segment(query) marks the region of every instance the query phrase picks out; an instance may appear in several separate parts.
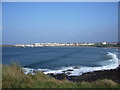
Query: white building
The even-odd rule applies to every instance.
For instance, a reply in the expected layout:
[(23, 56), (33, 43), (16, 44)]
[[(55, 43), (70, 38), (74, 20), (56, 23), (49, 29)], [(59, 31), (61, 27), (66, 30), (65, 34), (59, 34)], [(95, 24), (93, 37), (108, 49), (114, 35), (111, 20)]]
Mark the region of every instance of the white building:
[(106, 42), (101, 42), (101, 44), (105, 45), (109, 43)]

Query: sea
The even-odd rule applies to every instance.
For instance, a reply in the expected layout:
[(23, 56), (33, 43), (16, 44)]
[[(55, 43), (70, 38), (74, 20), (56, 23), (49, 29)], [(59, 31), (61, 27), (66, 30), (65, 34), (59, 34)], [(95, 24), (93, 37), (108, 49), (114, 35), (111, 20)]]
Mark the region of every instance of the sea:
[(113, 48), (108, 48), (90, 47), (32, 47), (27, 47), (23, 48), (17, 47), (3, 47), (2, 50), (2, 63), (4, 64), (8, 64), (8, 65), (14, 62), (20, 65), (25, 74), (31, 73), (29, 74), (35, 75), (35, 71), (41, 71), (45, 73), (46, 74), (59, 74), (63, 73), (69, 76), (78, 76), (83, 74), (84, 73), (97, 71), (102, 70), (108, 70), (117, 68), (119, 65), (119, 58), (118, 60), (119, 53), (119, 49)]

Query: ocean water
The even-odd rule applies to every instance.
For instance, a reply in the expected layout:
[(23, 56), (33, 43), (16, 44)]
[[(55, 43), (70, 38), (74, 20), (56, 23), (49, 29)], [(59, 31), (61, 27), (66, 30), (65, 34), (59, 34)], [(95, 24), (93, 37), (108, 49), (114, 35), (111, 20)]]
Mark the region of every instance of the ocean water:
[(26, 74), (30, 73), (34, 75), (34, 71), (42, 71), (46, 74), (52, 73), (56, 74), (61, 73), (66, 73), (66, 75), (73, 76), (82, 75), (83, 73), (96, 71), (99, 70), (107, 70), (116, 68), (119, 64), (118, 54), (119, 50), (118, 49), (108, 48), (89, 47), (33, 47), (35, 48), (28, 47), (24, 48), (14, 47), (3, 47), (2, 52), (2, 63), (5, 64), (9, 64), (14, 61), (22, 66), (23, 66), (23, 70), (25, 73)]

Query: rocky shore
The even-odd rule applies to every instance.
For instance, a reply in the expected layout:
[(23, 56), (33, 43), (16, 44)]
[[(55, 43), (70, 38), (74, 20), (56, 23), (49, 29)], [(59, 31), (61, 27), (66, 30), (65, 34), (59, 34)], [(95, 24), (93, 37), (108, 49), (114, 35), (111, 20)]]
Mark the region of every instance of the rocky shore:
[(55, 75), (53, 74), (49, 74), (49, 76), (51, 76), (55, 78), (55, 79), (62, 80), (66, 79), (74, 82), (88, 81), (89, 82), (101, 79), (109, 79), (114, 81), (120, 84), (120, 80), (119, 76), (120, 72), (120, 65), (118, 68), (114, 69), (101, 71), (97, 71), (86, 73), (80, 76), (68, 76), (64, 74), (65, 73)]

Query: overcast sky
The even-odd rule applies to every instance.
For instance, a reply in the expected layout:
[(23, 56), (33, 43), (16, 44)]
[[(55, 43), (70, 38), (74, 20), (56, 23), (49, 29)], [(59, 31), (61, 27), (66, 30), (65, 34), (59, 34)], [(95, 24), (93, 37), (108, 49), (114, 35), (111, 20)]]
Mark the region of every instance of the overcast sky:
[(3, 44), (11, 44), (30, 43), (34, 43), (41, 42), (39, 43), (48, 42), (66, 43), (85, 42), (99, 42), (104, 41), (113, 42), (117, 42), (118, 38), (118, 3), (116, 2), (84, 2), (86, 3), (80, 2), (74, 2), (68, 3), (70, 2), (56, 3), (52, 2), (48, 3), (39, 2), (33, 3), (35, 2), (20, 2), (13, 3), (5, 2), (2, 4), (3, 30)]

